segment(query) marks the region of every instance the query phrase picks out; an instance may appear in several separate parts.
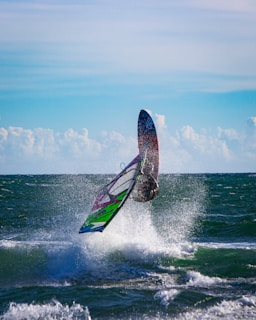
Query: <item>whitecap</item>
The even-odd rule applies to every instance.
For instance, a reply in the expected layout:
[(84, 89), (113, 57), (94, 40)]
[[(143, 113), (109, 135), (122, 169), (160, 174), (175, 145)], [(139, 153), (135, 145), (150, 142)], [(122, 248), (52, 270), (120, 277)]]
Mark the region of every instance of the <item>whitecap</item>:
[(63, 304), (57, 300), (53, 300), (46, 304), (40, 304), (30, 303), (32, 304), (24, 303), (19, 303), (11, 302), (7, 311), (2, 315), (0, 317), (1, 320), (21, 320), (25, 319), (30, 320), (38, 320), (42, 319), (49, 320), (57, 319), (62, 320), (67, 320), (78, 319), (91, 320), (90, 314), (88, 308), (83, 306), (79, 304), (74, 303), (70, 306)]
[(256, 248), (256, 242), (235, 242), (229, 243), (223, 242), (225, 243), (219, 242), (203, 242), (201, 243), (196, 243), (198, 246), (210, 248), (219, 249), (240, 249), (251, 250), (255, 250)]
[(154, 296), (155, 301), (156, 300), (160, 300), (160, 304), (166, 307), (168, 307), (168, 306), (172, 300), (174, 300), (176, 296), (180, 293), (180, 291), (176, 289), (171, 289), (169, 290), (162, 290), (158, 291)]
[(247, 320), (256, 319), (256, 298), (253, 296), (243, 296), (236, 300), (224, 300), (214, 306), (204, 309), (198, 309), (194, 311), (186, 312), (181, 314), (174, 319), (178, 320), (199, 320), (203, 319), (206, 320), (214, 320), (223, 319), (227, 320), (240, 319)]
[(226, 282), (226, 280), (218, 277), (211, 277), (203, 275), (199, 272), (193, 271), (188, 271), (186, 274), (187, 285), (189, 286), (193, 286), (208, 287), (213, 285), (220, 284)]

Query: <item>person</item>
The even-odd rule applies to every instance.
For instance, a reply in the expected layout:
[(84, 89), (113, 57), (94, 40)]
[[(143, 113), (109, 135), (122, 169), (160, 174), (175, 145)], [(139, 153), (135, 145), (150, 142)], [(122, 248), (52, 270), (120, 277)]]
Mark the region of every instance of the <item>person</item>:
[(135, 200), (141, 202), (146, 202), (151, 200), (158, 194), (159, 188), (158, 184), (154, 177), (151, 175), (146, 175), (142, 174), (139, 178), (138, 182), (137, 183), (137, 187)]
[(144, 165), (143, 165), (137, 178), (136, 184), (135, 187), (135, 191), (133, 195), (134, 200), (140, 202), (144, 202), (152, 200), (159, 192), (159, 188), (158, 183), (152, 174), (154, 169), (154, 168), (153, 164), (148, 161), (145, 161)]

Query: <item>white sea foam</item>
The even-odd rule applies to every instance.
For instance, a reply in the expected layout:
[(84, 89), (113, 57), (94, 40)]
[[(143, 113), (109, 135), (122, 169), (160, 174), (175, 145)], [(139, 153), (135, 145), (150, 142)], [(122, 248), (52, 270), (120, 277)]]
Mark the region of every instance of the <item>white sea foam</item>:
[(156, 300), (160, 300), (161, 305), (168, 307), (168, 306), (172, 300), (174, 300), (177, 295), (178, 295), (180, 291), (176, 289), (172, 289), (168, 290), (161, 290), (157, 292), (154, 296), (155, 301)]
[(231, 320), (235, 319), (248, 320), (256, 319), (256, 296), (243, 296), (236, 300), (224, 300), (216, 305), (205, 309), (198, 309), (194, 311), (183, 313), (174, 319), (177, 320), (216, 320), (220, 319)]
[(189, 286), (193, 286), (208, 287), (213, 285), (220, 284), (226, 282), (226, 280), (218, 277), (211, 277), (203, 275), (201, 273), (194, 271), (188, 271), (186, 274), (187, 285)]
[(256, 248), (256, 242), (234, 242), (230, 243), (214, 242), (205, 242), (201, 243), (195, 243), (199, 246), (210, 248), (219, 249), (238, 249), (255, 250)]
[[(150, 259), (156, 261), (156, 257), (175, 257), (179, 258), (194, 254), (196, 249), (189, 239), (189, 235), (194, 226), (196, 218), (202, 213), (203, 201), (205, 194), (205, 188), (203, 184), (197, 180), (190, 179), (189, 183), (193, 183), (193, 190), (196, 190), (189, 199), (187, 198), (176, 202), (170, 209), (168, 203), (161, 207), (160, 212), (157, 212), (158, 204), (154, 208), (154, 203), (150, 202), (146, 203), (139, 203), (129, 199), (104, 231), (103, 233), (79, 234), (74, 232), (66, 235), (66, 240), (71, 239), (75, 246), (80, 247), (84, 254), (84, 260), (92, 264), (96, 261), (100, 261), (104, 264), (108, 257), (116, 253), (120, 253), (123, 257), (129, 260), (140, 260), (147, 261)], [(72, 226), (72, 230), (78, 230), (78, 220), (84, 221), (82, 214), (71, 222)]]
[(0, 247), (10, 248), (21, 247), (27, 248), (30, 247), (46, 246), (49, 247), (53, 246), (58, 247), (64, 247), (71, 246), (72, 244), (72, 242), (68, 241), (49, 241), (41, 240), (43, 241), (37, 240), (27, 240), (21, 241), (17, 240), (10, 240), (2, 239), (4, 240), (0, 240)]
[(152, 221), (151, 214), (151, 203), (144, 204), (128, 201), (126, 207), (121, 211), (104, 231), (103, 233), (99, 233), (80, 235), (79, 240), (81, 244), (81, 239), (87, 255), (91, 252), (91, 259), (95, 255), (97, 259), (104, 258), (111, 253), (117, 251), (121, 252), (124, 257), (128, 259), (145, 259), (158, 256), (171, 256), (180, 257), (189, 254), (194, 253), (195, 247), (188, 242), (184, 242), (179, 244), (168, 241), (160, 235)]
[(0, 320), (42, 320), (40, 319), (49, 320), (69, 320), (76, 319), (91, 320), (90, 314), (88, 308), (75, 303), (71, 306), (65, 305), (56, 300), (52, 300), (49, 304), (41, 304), (13, 303), (15, 302), (10, 303), (9, 308), (3, 315), (0, 315)]

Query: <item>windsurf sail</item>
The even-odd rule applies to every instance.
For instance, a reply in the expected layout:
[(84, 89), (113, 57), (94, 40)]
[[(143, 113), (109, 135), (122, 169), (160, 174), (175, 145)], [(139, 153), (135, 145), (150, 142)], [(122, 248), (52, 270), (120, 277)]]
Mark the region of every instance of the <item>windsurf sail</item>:
[(121, 208), (130, 194), (136, 182), (137, 177), (140, 171), (141, 163), (141, 157), (142, 156), (138, 155), (110, 182), (101, 189), (100, 189), (95, 198), (90, 214), (80, 229), (79, 233), (92, 232), (98, 231), (102, 232), (118, 212)]
[(92, 232), (98, 231), (102, 232), (115, 216), (124, 204), (132, 191), (132, 199), (137, 201), (144, 202), (152, 200), (158, 193), (159, 186), (158, 186), (159, 156), (158, 142), (156, 130), (152, 119), (148, 113), (144, 110), (141, 110), (139, 115), (138, 124), (138, 139), (139, 155), (132, 160), (114, 179), (102, 188), (99, 191), (96, 196), (90, 213), (86, 220), (80, 229), (79, 233)]

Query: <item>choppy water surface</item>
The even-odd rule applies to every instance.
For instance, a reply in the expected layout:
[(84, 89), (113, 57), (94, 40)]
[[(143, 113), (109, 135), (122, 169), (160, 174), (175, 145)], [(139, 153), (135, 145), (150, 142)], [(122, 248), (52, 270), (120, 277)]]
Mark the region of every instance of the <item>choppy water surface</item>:
[(97, 189), (108, 180), (110, 176), (90, 175), (0, 176), (0, 319), (197, 319), (256, 319), (256, 174), (217, 174), (215, 175), (160, 175), (160, 195), (150, 203), (138, 203), (128, 200), (126, 204), (103, 233), (87, 234), (78, 234), (79, 229), (89, 211), (93, 196)]

